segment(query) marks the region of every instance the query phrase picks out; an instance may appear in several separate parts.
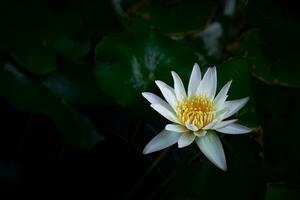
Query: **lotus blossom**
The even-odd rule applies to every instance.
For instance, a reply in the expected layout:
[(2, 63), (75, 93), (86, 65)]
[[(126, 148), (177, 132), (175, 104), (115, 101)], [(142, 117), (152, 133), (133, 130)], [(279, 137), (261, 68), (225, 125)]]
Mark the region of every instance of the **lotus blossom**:
[(232, 116), (238, 112), (248, 101), (249, 97), (236, 100), (226, 101), (228, 92), (232, 81), (227, 82), (216, 96), (217, 84), (217, 74), (216, 67), (208, 68), (202, 79), (200, 69), (197, 63), (195, 63), (190, 78), (187, 93), (181, 79), (175, 71), (171, 72), (174, 82), (174, 89), (162, 81), (156, 80), (155, 83), (159, 88), (165, 100), (152, 93), (144, 92), (142, 94), (151, 104), (150, 106), (165, 118), (172, 122), (166, 125), (164, 130), (163, 130), (147, 144), (143, 151), (145, 155), (169, 147), (177, 142), (179, 148), (185, 147), (189, 145), (194, 141), (206, 157), (214, 164), (222, 170), (226, 171), (227, 167), (225, 155), (222, 144), (216, 132), (227, 134), (242, 134), (251, 132), (251, 129), (236, 123), (237, 119), (232, 119)]

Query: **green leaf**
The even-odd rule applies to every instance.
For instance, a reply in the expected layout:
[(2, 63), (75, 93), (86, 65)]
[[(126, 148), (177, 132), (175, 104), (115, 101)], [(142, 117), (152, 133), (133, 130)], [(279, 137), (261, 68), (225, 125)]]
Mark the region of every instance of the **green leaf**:
[(54, 72), (43, 78), (42, 83), (50, 90), (56, 95), (63, 98), (72, 105), (110, 105), (113, 103), (112, 99), (103, 93), (97, 86), (96, 79), (94, 75), (92, 66), (85, 64), (77, 64), (65, 62), (61, 62), (59, 68)]
[[(168, 184), (162, 195), (161, 199), (183, 200), (188, 199), (194, 200), (199, 199), (210, 199), (215, 200), (224, 199), (239, 200), (244, 199), (255, 200), (264, 199), (265, 191), (265, 184), (262, 180), (264, 179), (262, 160), (259, 154), (259, 145), (255, 142), (245, 135), (236, 136), (232, 135), (226, 135), (222, 140), (227, 162), (228, 170), (225, 172), (215, 166), (201, 153), (199, 148), (195, 144), (189, 145), (189, 149), (195, 147), (195, 151), (200, 153), (198, 156), (189, 156), (182, 159), (180, 164), (170, 177), (167, 178)], [(178, 154), (173, 154), (176, 160), (179, 161)], [(180, 152), (181, 153), (188, 150), (181, 149)], [(167, 159), (167, 163), (171, 163)]]
[(257, 96), (261, 96), (257, 104), (265, 117), (261, 117), (264, 130), (264, 140), (266, 164), (270, 167), (268, 171), (269, 180), (283, 180), (286, 182), (295, 182), (295, 180), (299, 180), (300, 175), (299, 171), (300, 165), (300, 159), (299, 155), (300, 147), (300, 141), (299, 128), (298, 124), (299, 120), (298, 114), (300, 111), (300, 106), (298, 102), (300, 98), (299, 88), (281, 87), (270, 86), (257, 82), (261, 84), (256, 87), (261, 89), (257, 91)]
[(54, 51), (55, 49), (57, 53), (71, 60), (77, 60), (87, 55), (91, 48), (91, 42), (89, 37), (74, 37), (67, 36), (63, 37), (54, 42), (53, 47)]
[[(176, 171), (163, 195), (161, 199), (183, 200), (212, 199), (216, 200), (219, 199), (225, 199), (238, 200), (243, 199), (247, 200), (258, 199), (263, 199), (264, 191), (264, 185), (258, 180), (259, 175), (260, 177), (258, 163), (255, 164), (255, 158), (251, 162), (247, 162), (247, 159), (243, 159), (237, 158), (238, 161), (234, 162), (234, 160), (226, 159), (229, 166), (228, 172), (224, 172), (220, 170), (207, 161), (204, 157), (202, 162), (198, 160), (187, 165), (180, 166)], [(245, 157), (250, 154), (244, 154)], [(228, 157), (228, 152), (225, 153)]]
[(12, 57), (22, 66), (29, 71), (33, 73), (40, 74), (46, 74), (55, 70), (57, 65), (55, 52), (54, 52), (42, 47), (35, 47), (29, 46), (29, 47), (22, 50), (15, 51), (11, 53)]
[[(296, 49), (285, 50), (289, 47), (278, 47), (277, 40), (272, 41), (264, 40), (262, 37), (261, 31), (253, 30), (245, 33), (239, 43), (237, 48), (233, 50), (234, 54), (237, 55), (246, 57), (251, 63), (254, 70), (254, 76), (265, 83), (273, 85), (273, 84), (291, 87), (300, 87), (300, 70), (297, 58), (300, 56), (300, 51)], [(269, 47), (272, 44), (277, 44), (271, 51)]]
[(186, 1), (180, 0), (175, 1), (147, 1), (141, 2), (139, 1), (129, 6), (128, 10), (128, 14), (131, 21), (142, 21), (146, 23), (150, 26), (154, 27), (165, 33), (169, 33), (173, 34), (178, 35), (190, 34), (198, 31), (204, 28), (214, 13), (217, 6), (213, 1), (204, 1), (190, 0)]
[(140, 92), (150, 90), (154, 85), (154, 80), (162, 80), (171, 83), (171, 71), (173, 70), (180, 74), (184, 81), (187, 82), (187, 78), (191, 71), (193, 65), (197, 60), (195, 52), (189, 47), (168, 38), (162, 36), (151, 30), (139, 25), (124, 33), (110, 36), (103, 39), (96, 47), (96, 67), (95, 74), (100, 87), (104, 91), (111, 96), (115, 98), (117, 102), (123, 105), (132, 105), (139, 100), (141, 95)]
[(219, 88), (221, 87), (229, 81), (232, 80), (231, 86), (229, 90), (229, 100), (239, 99), (246, 97), (250, 97), (250, 99), (244, 108), (240, 111), (238, 116), (239, 122), (247, 126), (252, 128), (256, 128), (260, 127), (260, 121), (259, 116), (256, 110), (255, 99), (253, 95), (252, 74), (252, 70), (250, 64), (248, 60), (244, 58), (232, 58), (218, 66), (218, 84)]
[(79, 28), (82, 27), (83, 22), (82, 15), (83, 8), (68, 5), (61, 11), (55, 10), (54, 5), (45, 1), (27, 2), (17, 3), (13, 1), (7, 1), (0, 5), (6, 9), (1, 9), (2, 16), (0, 22), (2, 25), (2, 30), (0, 33), (0, 50), (9, 54), (23, 67), (30, 72), (37, 74), (46, 74), (55, 70), (56, 68), (56, 53), (51, 47), (52, 43), (65, 36), (78, 32)]
[(90, 121), (75, 110), (62, 98), (57, 97), (53, 93), (37, 80), (31, 79), (24, 74), (11, 64), (6, 63), (3, 67), (0, 73), (1, 78), (0, 87), (1, 94), (6, 98), (8, 102), (15, 106), (17, 109), (28, 112), (32, 112), (42, 114), (50, 118), (60, 131), (67, 143), (82, 148), (90, 148), (103, 139), (103, 138), (95, 129)]
[(274, 184), (272, 184), (267, 187), (267, 188), (265, 200), (296, 200), (300, 199), (300, 188), (287, 185), (283, 184), (278, 185)]

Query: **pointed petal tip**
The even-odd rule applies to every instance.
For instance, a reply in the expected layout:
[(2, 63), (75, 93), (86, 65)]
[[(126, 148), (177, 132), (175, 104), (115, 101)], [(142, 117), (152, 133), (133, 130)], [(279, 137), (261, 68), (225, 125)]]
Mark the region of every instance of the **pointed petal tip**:
[[(252, 129), (247, 127), (240, 124), (234, 123), (230, 123), (232, 124), (229, 124), (223, 127), (216, 129), (219, 133), (220, 132), (226, 134), (244, 134), (248, 133), (252, 131)], [(233, 120), (229, 120), (227, 121), (231, 121)]]
[(155, 80), (156, 85), (159, 85), (157, 86), (162, 85), (166, 83), (160, 80)]
[(245, 97), (241, 99), (244, 105), (250, 100), (250, 99), (249, 95), (248, 97)]
[(154, 81), (157, 85), (161, 83), (163, 81), (157, 80)]
[(166, 148), (178, 142), (178, 138), (179, 139), (181, 135), (180, 133), (172, 132), (168, 131), (164, 129), (157, 135), (148, 142), (143, 151), (144, 156), (146, 154), (148, 154), (154, 152), (156, 152)]
[(150, 150), (145, 147), (142, 153), (144, 155), (146, 155), (152, 152), (148, 151)]
[(143, 92), (141, 93), (144, 98), (148, 98), (146, 97), (148, 94), (148, 92)]
[(218, 166), (220, 169), (226, 172), (228, 170), (227, 166), (226, 162), (224, 166), (219, 165), (221, 166)]
[(247, 104), (250, 99), (249, 95), (248, 97), (244, 97), (243, 100), (243, 106), (241, 107), (243, 107)]
[(193, 66), (195, 68), (196, 67), (200, 68), (198, 63), (196, 61)]
[(185, 146), (180, 143), (178, 143), (178, 148), (183, 148)]
[(147, 155), (147, 152), (143, 150), (142, 154), (145, 155)]
[(179, 124), (167, 124), (165, 127), (166, 130), (174, 132), (179, 132), (181, 133), (189, 131), (190, 130), (186, 129), (186, 127)]
[(196, 141), (196, 143), (204, 155), (216, 166), (221, 169), (225, 171), (227, 170), (227, 166), (226, 161), (224, 150), (221, 142), (219, 138), (215, 132), (211, 132), (202, 137), (198, 137)]
[(208, 67), (207, 69), (207, 73), (209, 71), (212, 71), (212, 73), (216, 72), (216, 67), (214, 66), (210, 67)]
[(192, 96), (195, 95), (196, 92), (198, 87), (199, 87), (200, 82), (202, 77), (201, 76), (201, 71), (199, 65), (196, 63), (195, 63), (192, 70), (189, 81), (188, 86), (188, 96)]

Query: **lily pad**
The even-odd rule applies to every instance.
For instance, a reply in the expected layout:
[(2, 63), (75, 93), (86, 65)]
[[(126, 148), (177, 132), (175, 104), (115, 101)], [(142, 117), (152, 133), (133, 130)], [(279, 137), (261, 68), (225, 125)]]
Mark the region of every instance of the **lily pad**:
[(95, 74), (100, 88), (115, 99), (118, 102), (123, 105), (134, 104), (141, 95), (140, 92), (150, 90), (154, 85), (154, 80), (160, 79), (170, 84), (173, 84), (171, 80), (171, 71), (173, 70), (180, 74), (186, 82), (194, 63), (198, 61), (194, 50), (188, 47), (161, 35), (152, 30), (138, 26), (123, 33), (107, 37), (98, 43), (96, 50), (96, 67)]
[(104, 139), (102, 135), (95, 129), (89, 120), (74, 109), (62, 98), (60, 98), (53, 93), (37, 80), (31, 79), (10, 63), (6, 63), (3, 67), (0, 73), (1, 79), (0, 90), (2, 95), (6, 98), (9, 103), (13, 105), (18, 109), (22, 111), (37, 113), (42, 114), (50, 118), (59, 130), (67, 143), (80, 148), (91, 148), (98, 142)]
[(203, 1), (191, 0), (185, 1), (181, 0), (177, 1), (160, 1), (152, 0), (150, 1), (138, 1), (132, 4), (127, 8), (127, 12), (131, 21), (137, 21), (141, 20), (148, 24), (149, 26), (153, 26), (157, 28), (161, 31), (165, 33), (176, 35), (181, 35), (190, 34), (198, 31), (204, 28), (213, 15), (217, 8), (217, 4), (213, 1)]
[[(269, 51), (270, 44), (272, 44), (276, 41), (272, 41), (271, 40), (269, 44), (267, 40), (263, 40), (262, 37), (261, 31), (253, 30), (245, 33), (241, 39), (237, 44), (237, 48), (233, 49), (233, 52), (237, 55), (243, 56), (247, 58), (251, 63), (254, 70), (254, 76), (258, 79), (268, 84), (275, 85), (280, 85), (290, 87), (300, 87), (300, 72), (297, 59), (300, 55), (300, 51), (296, 49), (289, 50), (283, 51), (282, 47), (280, 50), (274, 52), (274, 55), (270, 55), (270, 49)], [(278, 49), (273, 47), (271, 48)]]
[(250, 99), (244, 108), (239, 112), (238, 116), (239, 122), (252, 128), (259, 128), (261, 123), (257, 111), (254, 99), (253, 92), (252, 75), (252, 71), (251, 66), (248, 60), (244, 58), (233, 58), (221, 64), (218, 68), (218, 86), (221, 87), (229, 81), (232, 80), (231, 87), (229, 91), (229, 100), (239, 99), (246, 97), (250, 97)]
[(286, 184), (281, 184), (275, 185), (277, 184), (272, 184), (267, 187), (267, 190), (265, 200), (280, 200), (284, 199), (289, 200), (298, 200), (300, 197), (300, 189), (295, 186), (290, 186)]

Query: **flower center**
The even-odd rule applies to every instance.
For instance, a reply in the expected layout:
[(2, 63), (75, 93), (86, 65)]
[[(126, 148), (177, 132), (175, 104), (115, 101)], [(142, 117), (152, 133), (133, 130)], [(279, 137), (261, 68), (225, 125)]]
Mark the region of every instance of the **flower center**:
[(195, 125), (198, 129), (200, 129), (204, 127), (208, 124), (214, 119), (215, 115), (215, 108), (213, 103), (210, 99), (205, 96), (198, 96), (190, 98), (184, 100), (177, 105), (177, 113), (179, 121), (183, 124), (187, 123)]

